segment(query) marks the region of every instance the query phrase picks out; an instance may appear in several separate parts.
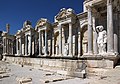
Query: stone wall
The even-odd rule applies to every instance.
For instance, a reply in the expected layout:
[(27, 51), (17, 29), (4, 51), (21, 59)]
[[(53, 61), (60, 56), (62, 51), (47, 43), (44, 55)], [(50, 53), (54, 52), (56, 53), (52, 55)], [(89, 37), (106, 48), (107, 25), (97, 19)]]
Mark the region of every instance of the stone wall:
[(81, 77), (82, 75), (82, 77), (84, 76), (86, 72), (85, 73), (86, 68), (86, 64), (81, 60), (77, 60), (61, 59), (51, 59), (41, 58), (37, 58), (21, 57), (16, 57), (4, 56), (5, 61), (8, 62), (18, 64), (22, 66), (32, 66), (34, 68), (45, 70), (51, 71), (61, 74), (67, 75)]

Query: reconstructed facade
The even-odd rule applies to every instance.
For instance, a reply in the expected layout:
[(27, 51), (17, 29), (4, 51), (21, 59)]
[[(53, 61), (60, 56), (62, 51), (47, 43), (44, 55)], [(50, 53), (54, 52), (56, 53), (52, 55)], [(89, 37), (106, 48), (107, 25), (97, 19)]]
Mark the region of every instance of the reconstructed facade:
[[(83, 58), (91, 59), (88, 63), (97, 59), (103, 60), (104, 59), (108, 60), (112, 60), (114, 64), (119, 57), (120, 51), (120, 1), (118, 0), (85, 0), (83, 4), (84, 11), (82, 13), (76, 14), (74, 10), (70, 8), (68, 9), (62, 8), (59, 12), (55, 17), (55, 21), (54, 23), (50, 23), (47, 19), (43, 18), (39, 19), (37, 23), (34, 29), (34, 26), (33, 28), (30, 21), (25, 21), (23, 25), (23, 28), (17, 32), (14, 36), (12, 36), (7, 33), (3, 33), (3, 55), (27, 56), (34, 57), (50, 57), (71, 58)], [(17, 42), (14, 44), (14, 40), (15, 41)], [(14, 45), (16, 46), (16, 48), (15, 49)]]

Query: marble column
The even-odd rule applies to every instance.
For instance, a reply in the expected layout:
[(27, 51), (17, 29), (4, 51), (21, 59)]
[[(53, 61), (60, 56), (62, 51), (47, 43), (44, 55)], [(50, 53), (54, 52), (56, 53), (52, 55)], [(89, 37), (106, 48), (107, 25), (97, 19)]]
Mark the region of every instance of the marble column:
[(94, 38), (93, 41), (94, 39), (93, 44), (94, 44), (93, 47), (94, 54), (97, 54), (98, 53), (98, 49), (97, 40), (97, 34), (96, 30), (95, 26), (96, 28), (95, 23), (95, 15), (93, 18), (93, 34)]
[(30, 40), (30, 46), (29, 44), (30, 48), (30, 53), (28, 54), (32, 55), (32, 32), (30, 30), (30, 38), (29, 42)]
[(57, 26), (59, 27), (59, 55), (62, 56), (62, 25)]
[(3, 39), (3, 55), (5, 52), (5, 39), (3, 37), (2, 41)]
[(52, 56), (54, 56), (54, 52), (55, 50), (54, 51), (55, 46), (54, 42), (55, 38), (54, 40), (54, 33), (52, 36)]
[(20, 48), (20, 55), (22, 55), (22, 40), (20, 36), (20, 46), (19, 44)]
[(16, 53), (18, 56), (18, 39), (16, 37)]
[(7, 53), (6, 51), (7, 55), (9, 51), (8, 47), (9, 48), (8, 44), (9, 42), (7, 38), (6, 40), (7, 42), (6, 46), (7, 50), (6, 48)]
[(32, 55), (32, 32), (30, 32), (30, 36), (28, 37), (30, 37), (29, 41), (30, 45), (29, 43), (30, 48), (29, 55)]
[(28, 53), (28, 42), (27, 44), (28, 40), (28, 36), (26, 34), (25, 39), (25, 54), (27, 57)]
[(82, 51), (82, 46), (81, 33), (81, 29), (79, 29), (78, 38), (79, 36), (78, 45), (78, 56), (79, 58), (82, 54), (81, 49)]
[(109, 54), (113, 54), (114, 48), (114, 40), (113, 27), (113, 19), (112, 6), (112, 0), (107, 0), (107, 53)]
[(72, 23), (69, 23), (69, 56), (73, 56), (73, 43), (72, 30)]
[(42, 44), (41, 35), (41, 31), (39, 31), (39, 56), (41, 56), (41, 52)]
[(115, 12), (114, 17), (114, 53), (118, 54), (118, 23), (119, 25), (118, 20), (118, 16), (117, 12)]
[(47, 56), (48, 48), (48, 43), (47, 34), (47, 30), (45, 30), (45, 56)]
[(93, 40), (92, 27), (92, 10), (90, 6), (88, 6), (88, 54), (92, 54), (93, 52)]

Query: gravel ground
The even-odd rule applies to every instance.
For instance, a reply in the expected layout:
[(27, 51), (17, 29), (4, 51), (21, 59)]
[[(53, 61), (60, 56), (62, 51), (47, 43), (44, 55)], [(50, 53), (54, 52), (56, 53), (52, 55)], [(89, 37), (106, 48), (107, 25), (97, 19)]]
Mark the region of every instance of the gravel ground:
[[(46, 71), (35, 69), (29, 66), (25, 66), (23, 67), (19, 65), (11, 64), (4, 62), (0, 61), (0, 84), (103, 84), (101, 83), (108, 84), (120, 84), (120, 66), (115, 67), (117, 68), (111, 69), (92, 69), (96, 71), (100, 70), (99, 71), (99, 73), (94, 73), (94, 77), (93, 75), (88, 77), (89, 78), (84, 79), (72, 77), (61, 75), (52, 72)], [(22, 79), (20, 78), (24, 78), (21, 80), (32, 79), (31, 82), (23, 83), (19, 83), (18, 80)]]

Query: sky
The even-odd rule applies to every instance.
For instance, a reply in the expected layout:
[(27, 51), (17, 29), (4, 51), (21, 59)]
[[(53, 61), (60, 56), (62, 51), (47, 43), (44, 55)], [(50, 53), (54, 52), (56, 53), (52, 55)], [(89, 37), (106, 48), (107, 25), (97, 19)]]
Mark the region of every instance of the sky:
[(82, 12), (83, 10), (83, 1), (85, 0), (0, 0), (0, 31), (6, 31), (6, 23), (9, 23), (10, 25), (10, 33), (12, 34), (16, 34), (14, 33), (18, 32), (16, 31), (21, 29), (23, 24), (26, 20), (30, 20), (32, 23), (32, 25), (34, 28), (37, 22), (40, 18), (47, 18), (52, 24), (54, 21), (54, 16), (59, 12), (61, 8), (72, 8), (75, 12), (77, 14)]

